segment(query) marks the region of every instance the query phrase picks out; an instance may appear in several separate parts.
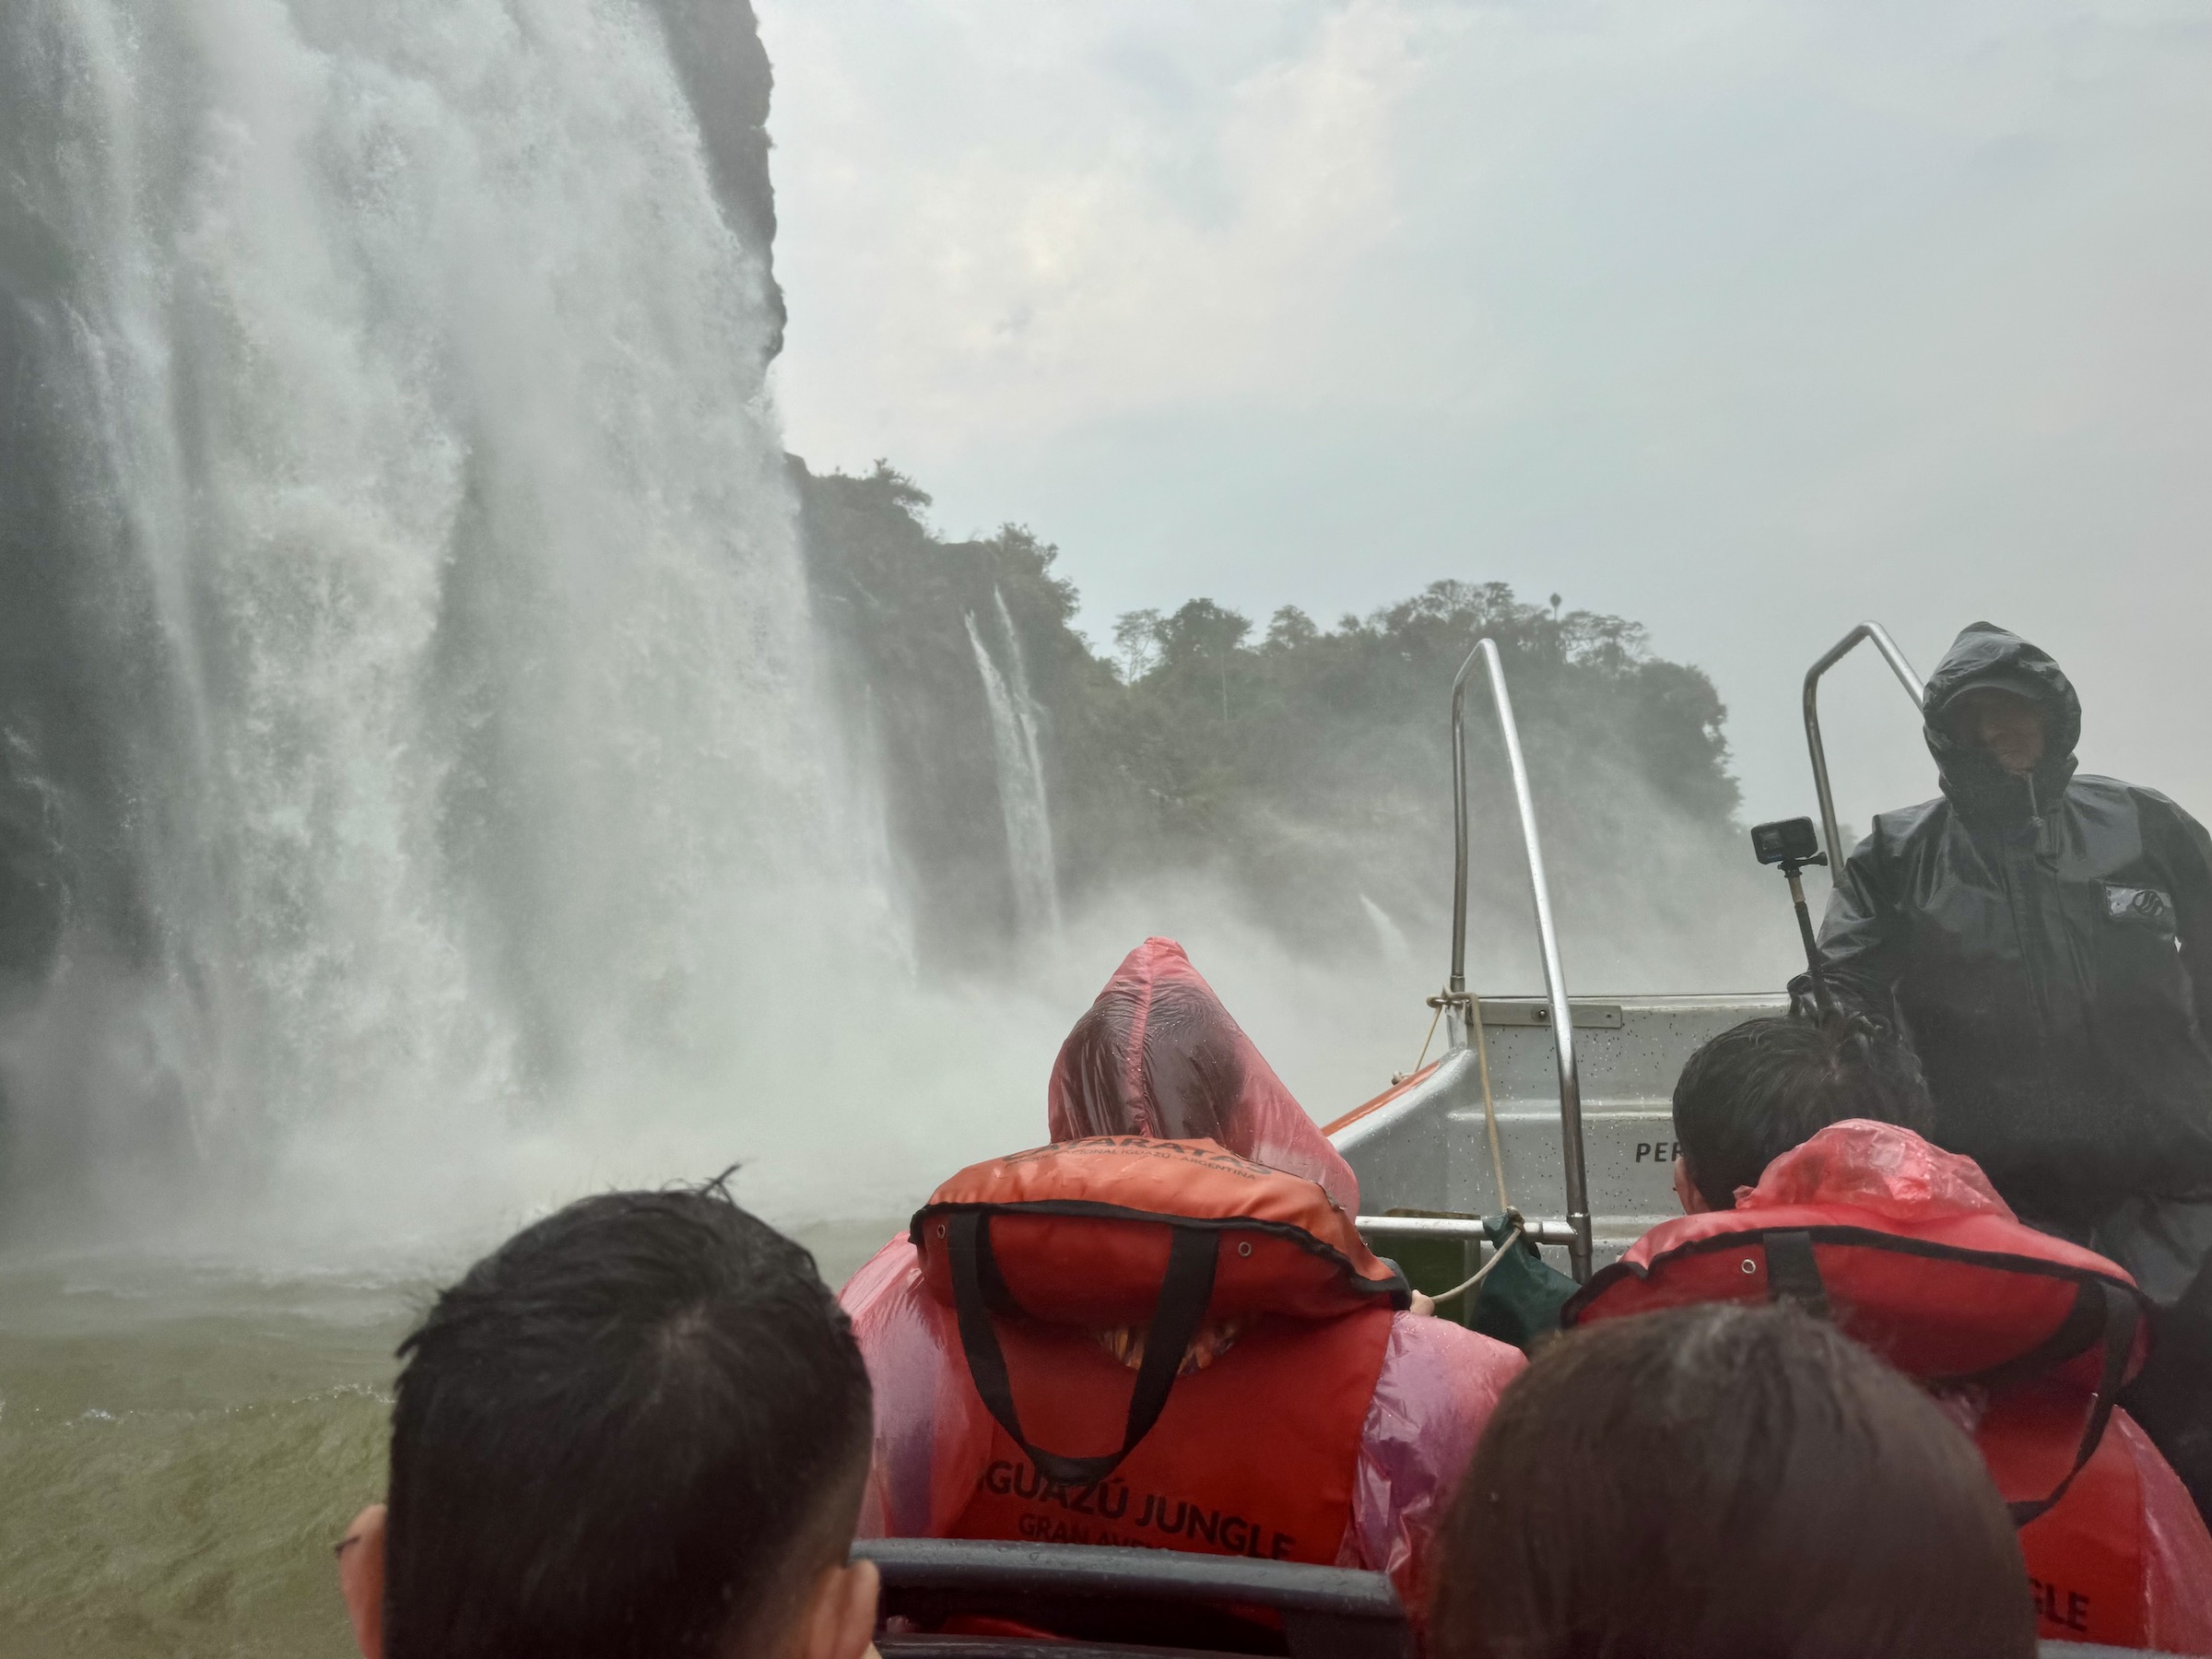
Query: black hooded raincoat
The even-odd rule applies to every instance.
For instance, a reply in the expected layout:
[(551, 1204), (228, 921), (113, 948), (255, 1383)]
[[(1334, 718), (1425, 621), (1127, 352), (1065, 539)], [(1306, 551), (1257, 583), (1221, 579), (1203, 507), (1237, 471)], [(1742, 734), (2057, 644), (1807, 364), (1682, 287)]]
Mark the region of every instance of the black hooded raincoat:
[[(1926, 686), (1924, 735), (1940, 773), (1942, 798), (1880, 817), (1841, 873), (1819, 937), (1834, 989), (1845, 1005), (1901, 1020), (1920, 1054), (1938, 1107), (1937, 1140), (1980, 1162), (2000, 1191), (2026, 1218), (2077, 1227), (2094, 1224), (2129, 1195), (2212, 1196), (2212, 840), (2194, 818), (2156, 791), (2076, 771), (2081, 705), (2068, 680), (2050, 655), (2006, 630), (1981, 622), (1964, 629)], [(2035, 699), (2048, 713), (2045, 757), (2028, 778), (2006, 773), (1983, 746), (1953, 736), (1946, 718), (1962, 692), (1992, 685)]]

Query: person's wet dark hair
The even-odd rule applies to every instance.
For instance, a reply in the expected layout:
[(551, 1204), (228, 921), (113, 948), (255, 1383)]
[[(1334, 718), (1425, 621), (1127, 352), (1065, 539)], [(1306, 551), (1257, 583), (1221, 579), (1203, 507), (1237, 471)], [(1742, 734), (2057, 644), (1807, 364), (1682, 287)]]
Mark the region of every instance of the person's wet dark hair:
[(1973, 1445), (1918, 1389), (1834, 1329), (1789, 1307), (1717, 1303), (1602, 1323), (1553, 1342), (1505, 1392), (1445, 1520), (1432, 1560), (1429, 1651), (1439, 1659), (2024, 1659), (2035, 1653), (2035, 1620), (2015, 1527)]
[(1865, 1021), (1773, 1017), (1745, 1021), (1709, 1040), (1690, 1056), (1672, 1095), (1676, 1135), (1700, 1194), (1714, 1209), (1733, 1208), (1736, 1187), (1756, 1185), (1770, 1162), (1832, 1124), (1854, 1118), (1893, 1124), (1924, 1135), (1933, 1128), (1935, 1110), (1917, 1060), (1900, 1041)]
[(614, 1194), (584, 1199), (520, 1232), (445, 1292), (402, 1347), (391, 1448), (384, 1630), (387, 1659), (678, 1659), (751, 1649), (747, 1635), (772, 1630), (818, 1570), (844, 1560), (865, 1478), (871, 1406), (868, 1378), (848, 1326), (806, 1251), (738, 1207), (718, 1183), (704, 1190)]

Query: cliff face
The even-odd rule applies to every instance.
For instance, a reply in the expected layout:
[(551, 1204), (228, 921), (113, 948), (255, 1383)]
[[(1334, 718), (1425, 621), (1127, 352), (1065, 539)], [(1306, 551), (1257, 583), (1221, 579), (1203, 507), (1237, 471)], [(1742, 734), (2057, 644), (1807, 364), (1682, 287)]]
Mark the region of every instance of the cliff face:
[(0, 18), (0, 171), (10, 178), (0, 189), (0, 1011), (18, 998), (42, 974), (57, 936), (62, 899), (59, 872), (35, 760), (68, 702), (69, 658), (64, 610), (56, 585), (63, 565), (48, 549), (59, 525), (53, 462), (40, 418), (39, 309), (53, 300), (57, 264), (31, 200), (32, 181), (17, 171), (33, 159), (28, 127), (35, 78), (24, 58), (21, 29)]
[[(697, 119), (723, 209), (750, 247), (771, 250), (776, 228), (768, 129), (773, 75), (750, 0), (639, 0), (658, 16), (667, 37), (670, 53)], [(779, 349), (784, 309), (780, 288), (771, 286)]]
[(28, 377), (28, 316), (14, 293), (0, 286), (0, 1000), (39, 971), (50, 948), (44, 827), (30, 783), (27, 741), (17, 733), (30, 713), (31, 688), (54, 676), (45, 658), (54, 631), (46, 568), (33, 562), (28, 524), (31, 511), (20, 418), (13, 415)]
[(1054, 573), (1055, 549), (1011, 526), (988, 539), (948, 543), (931, 533), (919, 517), (929, 498), (902, 476), (880, 466), (870, 477), (816, 476), (793, 460), (814, 610), (826, 644), (830, 680), (854, 756), (879, 776), (888, 838), (924, 957), (944, 965), (988, 963), (1019, 929), (992, 716), (977, 655), (980, 647), (1009, 669), (1018, 656), (1021, 684), (1041, 717), (1039, 746), (1063, 892), (1077, 896), (1098, 885), (1101, 850), (1120, 845), (1143, 857), (1144, 814), (1134, 806), (1114, 736), (1098, 727), (1119, 688), (1112, 667), (1095, 657), (1072, 627), (1077, 592)]
[[(36, 993), (53, 959), (65, 922), (75, 915), (126, 947), (143, 926), (127, 845), (131, 821), (129, 714), (149, 693), (149, 656), (130, 651), (131, 629), (111, 629), (107, 618), (132, 614), (132, 584), (120, 567), (122, 527), (102, 510), (100, 457), (73, 438), (86, 414), (81, 390), (68, 380), (70, 311), (56, 265), (24, 255), (35, 227), (21, 210), (25, 171), (13, 177), (17, 213), (0, 219), (0, 1014)], [(0, 101), (19, 110), (9, 87)]]

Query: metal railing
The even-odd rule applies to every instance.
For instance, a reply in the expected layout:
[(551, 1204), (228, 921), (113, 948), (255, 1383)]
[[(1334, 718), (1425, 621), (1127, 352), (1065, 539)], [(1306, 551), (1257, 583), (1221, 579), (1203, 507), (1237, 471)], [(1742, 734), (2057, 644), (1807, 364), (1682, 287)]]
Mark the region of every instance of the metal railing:
[[(1362, 1215), (1356, 1218), (1356, 1229), (1369, 1240), (1440, 1240), (1480, 1243), (1488, 1238), (1484, 1222), (1472, 1218)], [(1557, 1220), (1525, 1219), (1521, 1223), (1525, 1237), (1536, 1243), (1569, 1247), (1571, 1253), (1577, 1235), (1570, 1224)]]
[(1592, 1229), (1572, 1017), (1567, 995), (1527, 769), (1497, 643), (1488, 636), (1477, 641), (1453, 680), (1451, 712), (1454, 803), (1454, 871), (1451, 969), (1445, 998), (1465, 1028), (1469, 1007), (1465, 982), (1466, 924), (1469, 870), (1465, 700), (1469, 677), (1478, 657), (1485, 663), (1512, 774), (1528, 870), (1557, 1059), (1571, 1267), (1578, 1283), (1588, 1280), (1592, 1264)]
[(1887, 630), (1878, 622), (1867, 621), (1858, 625), (1812, 665), (1806, 674), (1803, 688), (1803, 712), (1831, 883), (1839, 879), (1842, 864), (1850, 850), (1839, 845), (1840, 834), (1818, 712), (1818, 686), (1823, 675), (1863, 641), (1871, 640), (1918, 710), (1924, 700), (1924, 683)]

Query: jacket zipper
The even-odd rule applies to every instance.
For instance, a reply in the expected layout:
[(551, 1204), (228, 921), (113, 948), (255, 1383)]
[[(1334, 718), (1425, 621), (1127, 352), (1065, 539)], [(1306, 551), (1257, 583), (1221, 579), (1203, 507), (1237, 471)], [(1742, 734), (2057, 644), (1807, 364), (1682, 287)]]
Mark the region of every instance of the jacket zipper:
[(2040, 875), (2040, 853), (2043, 826), (2032, 771), (2023, 779), (2028, 797), (2030, 835), (2023, 870), (2016, 882), (2010, 848), (2004, 861), (2008, 890), (2007, 897), (2036, 1007), (2039, 1047), (2047, 1048), (2051, 1028), (2046, 967), (2040, 959), (2041, 930), (2027, 924), (2036, 918), (2023, 915), (2024, 909), (2031, 912), (2034, 906), (2022, 902), (2034, 897), (2035, 889), (2026, 884), (2034, 882)]

